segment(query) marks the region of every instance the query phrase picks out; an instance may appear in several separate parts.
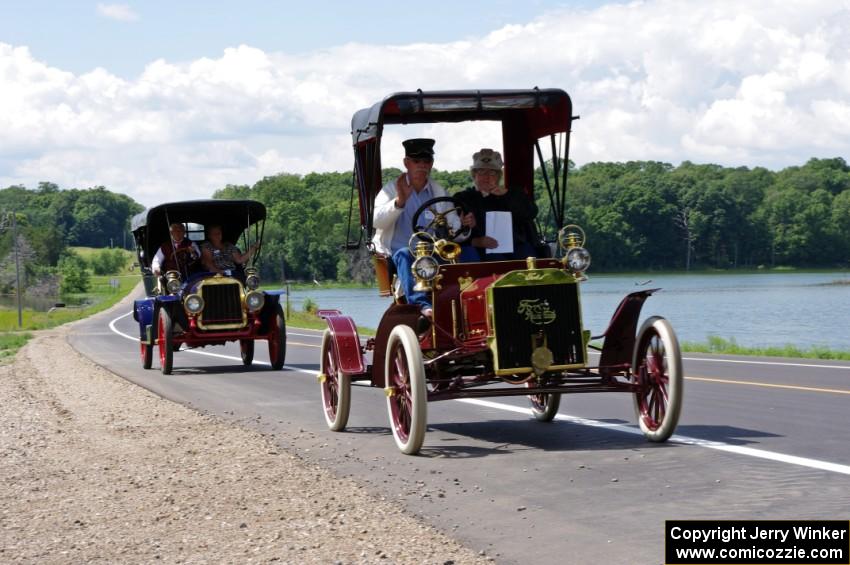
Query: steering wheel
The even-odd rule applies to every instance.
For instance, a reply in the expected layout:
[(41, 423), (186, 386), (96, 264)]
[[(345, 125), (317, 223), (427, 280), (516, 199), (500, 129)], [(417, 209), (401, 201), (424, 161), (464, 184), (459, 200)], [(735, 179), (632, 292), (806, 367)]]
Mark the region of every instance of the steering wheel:
[[(456, 231), (452, 229), (447, 216), (453, 212), (457, 212), (460, 216), (468, 213), (466, 206), (458, 199), (448, 196), (443, 196), (430, 199), (421, 205), (414, 214), (412, 220), (412, 230), (414, 234), (421, 232), (429, 233), (436, 239), (445, 239), (452, 242), (459, 243), (467, 239), (471, 232), (470, 227), (461, 225), (460, 229)], [(433, 217), (426, 225), (420, 225), (419, 219), (427, 209)], [(440, 212), (435, 204), (444, 202), (451, 203), (453, 207)], [(417, 236), (420, 240), (424, 238)]]

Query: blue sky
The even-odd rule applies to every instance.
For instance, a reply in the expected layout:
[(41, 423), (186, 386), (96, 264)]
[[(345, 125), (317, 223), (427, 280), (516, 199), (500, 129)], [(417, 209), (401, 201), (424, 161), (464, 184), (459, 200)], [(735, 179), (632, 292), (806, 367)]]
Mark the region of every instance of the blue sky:
[[(0, 7), (0, 41), (16, 45), (27, 45), (35, 57), (73, 73), (84, 73), (100, 66), (126, 79), (138, 75), (150, 61), (161, 58), (176, 62), (218, 56), (226, 47), (247, 44), (265, 51), (295, 53), (307, 52), (351, 42), (387, 44), (452, 41), (481, 35), (509, 24), (526, 23), (546, 11), (565, 7), (592, 8), (604, 3), (599, 1), (507, 0), (432, 0), (428, 2), (395, 2), (387, 0), (320, 2), (296, 1), (276, 2), (253, 0), (234, 2), (169, 1), (103, 2), (31, 0), (25, 2), (3, 2)], [(125, 6), (131, 18), (124, 20), (103, 15), (99, 6)]]
[[(99, 2), (0, 2), (0, 187), (51, 181), (67, 189), (104, 185), (149, 206), (178, 194), (203, 198), (227, 184), (248, 184), (280, 172), (342, 171), (351, 169), (350, 119), (353, 113), (395, 91), (416, 90), (557, 87), (569, 91), (581, 120), (575, 124), (570, 155), (579, 166), (592, 161), (659, 160), (677, 165), (683, 161), (776, 169), (802, 164), (811, 157), (848, 157), (850, 146), (850, 0), (646, 0), (631, 2), (555, 1), (353, 2), (262, 2), (251, 0), (235, 3), (141, 1)], [(471, 154), (482, 147), (499, 147), (499, 130), (480, 123), (469, 126), (429, 126), (387, 131), (383, 163), (400, 163), (402, 138), (426, 134), (439, 140), (436, 167), (454, 170), (468, 167)]]

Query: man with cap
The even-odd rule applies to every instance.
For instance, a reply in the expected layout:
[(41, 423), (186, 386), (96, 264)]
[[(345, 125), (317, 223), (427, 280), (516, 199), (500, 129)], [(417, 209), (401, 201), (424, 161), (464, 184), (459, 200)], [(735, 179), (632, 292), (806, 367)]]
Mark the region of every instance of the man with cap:
[(198, 245), (185, 236), (186, 228), (183, 223), (176, 222), (169, 225), (170, 238), (159, 248), (151, 263), (152, 272), (158, 276), (172, 270), (179, 271), (186, 277), (201, 255)]
[[(429, 178), (434, 158), (434, 140), (419, 138), (404, 141), (405, 155), (403, 162), (405, 170), (398, 178), (387, 183), (375, 199), (373, 223), (376, 228), (373, 243), (376, 251), (391, 257), (395, 265), (400, 282), (408, 303), (420, 305), (425, 316), (431, 316), (430, 297), (424, 292), (413, 290), (415, 282), (411, 269), (414, 258), (407, 244), (412, 234), (412, 222), (415, 212), (427, 201), (433, 198), (448, 196), (445, 189)], [(456, 231), (460, 229), (461, 223), (457, 215), (453, 211), (447, 216), (451, 229)], [(436, 203), (437, 210), (441, 213), (452, 208), (451, 203)]]
[[(503, 162), (499, 152), (485, 147), (473, 155), (473, 162), (470, 168), (473, 180), (473, 186), (453, 196), (475, 217), (471, 223), (472, 231), (470, 238), (462, 248), (461, 261), (524, 259), (535, 255), (534, 244), (536, 240), (536, 230), (534, 226), (534, 220), (538, 211), (535, 203), (525, 195), (521, 189), (509, 190), (501, 184)], [(486, 235), (486, 214), (490, 211), (510, 212), (513, 232), (513, 253), (487, 253), (487, 249), (495, 249), (500, 244), (494, 238)]]

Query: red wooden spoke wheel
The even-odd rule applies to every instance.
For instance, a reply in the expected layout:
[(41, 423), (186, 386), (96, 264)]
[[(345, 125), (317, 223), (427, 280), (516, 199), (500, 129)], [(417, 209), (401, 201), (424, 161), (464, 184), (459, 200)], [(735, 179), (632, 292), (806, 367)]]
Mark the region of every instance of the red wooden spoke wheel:
[(281, 370), (284, 366), (286, 350), (286, 331), (285, 320), (281, 306), (278, 305), (272, 315), (270, 322), (268, 337), (269, 359), (274, 370)]
[(252, 364), (254, 355), (254, 340), (240, 340), (240, 348), (241, 358), (244, 366), (249, 366)]
[(322, 337), (320, 376), (321, 394), (325, 418), (329, 428), (333, 431), (340, 431), (345, 429), (350, 411), (351, 393), (351, 385), (350, 376), (346, 375), (339, 370), (337, 347), (330, 329), (326, 329)]
[[(559, 409), (561, 398), (561, 394), (530, 394), (528, 397), (531, 405), (532, 413), (536, 420), (543, 422), (548, 422), (553, 420)], [(530, 389), (535, 388), (535, 385), (530, 381), (526, 383), (526, 387)]]
[(159, 309), (158, 320), (158, 331), (157, 338), (161, 369), (161, 373), (166, 375), (171, 374), (173, 366), (173, 338), (172, 334), (173, 326), (171, 314), (167, 308), (163, 307)]
[(645, 321), (638, 333), (632, 366), (633, 378), (638, 387), (634, 397), (636, 414), (640, 428), (650, 441), (661, 442), (666, 441), (673, 433), (680, 417), (683, 399), (683, 375), (680, 348), (674, 331), (668, 321), (660, 317), (651, 317)]
[(392, 432), (398, 448), (405, 454), (416, 454), (423, 444), (427, 421), (427, 398), (425, 372), (421, 349), (415, 333), (409, 326), (399, 325), (392, 330), (388, 339), (385, 372), (388, 413)]
[(140, 354), (142, 362), (143, 369), (150, 369), (152, 365), (153, 355), (153, 346), (145, 343), (140, 341)]

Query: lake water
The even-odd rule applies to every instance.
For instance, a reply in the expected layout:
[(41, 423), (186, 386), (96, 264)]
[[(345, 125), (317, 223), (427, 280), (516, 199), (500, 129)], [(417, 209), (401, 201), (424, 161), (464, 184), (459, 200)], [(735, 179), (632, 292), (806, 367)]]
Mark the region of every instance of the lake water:
[[(76, 297), (68, 298), (31, 296), (25, 295), (22, 298), (22, 308), (29, 309), (40, 312), (45, 312), (54, 307), (56, 303), (62, 303), (69, 307), (83, 305), (84, 299)], [(17, 309), (17, 298), (13, 295), (0, 295), (0, 309)]]
[[(616, 307), (625, 294), (644, 288), (662, 288), (644, 303), (642, 318), (660, 314), (670, 320), (681, 340), (703, 342), (711, 335), (734, 339), (742, 346), (781, 346), (792, 344), (801, 347), (819, 345), (841, 350), (850, 350), (850, 272), (818, 272), (814, 273), (766, 273), (740, 274), (590, 275), (589, 280), (581, 284), (582, 304), (585, 327), (595, 335), (604, 331)], [(335, 308), (352, 317), (358, 325), (375, 328), (391, 300), (377, 296), (377, 289), (317, 289), (292, 291), (291, 300), (294, 308), (300, 309), (308, 296), (322, 308)]]

